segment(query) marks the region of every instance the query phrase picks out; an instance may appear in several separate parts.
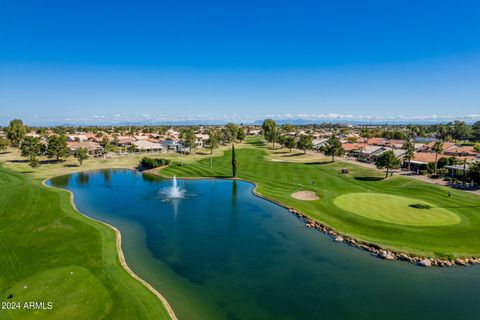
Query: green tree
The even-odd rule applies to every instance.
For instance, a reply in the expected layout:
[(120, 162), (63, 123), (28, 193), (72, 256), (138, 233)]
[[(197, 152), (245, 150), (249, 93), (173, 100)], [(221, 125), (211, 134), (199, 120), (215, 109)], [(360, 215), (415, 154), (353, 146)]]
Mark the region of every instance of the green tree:
[(304, 151), (304, 155), (305, 154), (307, 150), (313, 149), (312, 136), (308, 135), (301, 135), (297, 143), (297, 148)]
[(40, 162), (38, 158), (35, 156), (36, 157), (32, 157), (29, 161), (29, 166), (33, 167), (31, 168), (36, 168), (40, 166)]
[(290, 133), (295, 131), (295, 127), (293, 125), (289, 124), (284, 124), (282, 127), (282, 131), (285, 133)]
[(267, 141), (268, 142), (272, 142), (272, 146), (274, 149), (275, 145), (275, 141), (277, 140), (277, 125), (275, 121), (271, 119), (265, 119), (262, 125), (262, 131), (263, 129), (264, 136)]
[(210, 160), (210, 168), (214, 167), (213, 166), (213, 159), (214, 149), (218, 148), (219, 147), (219, 143), (220, 135), (218, 129), (210, 129), (209, 132), (209, 136), (206, 142), (211, 153)]
[(241, 142), (245, 140), (245, 132), (243, 128), (242, 127), (238, 127), (237, 136), (237, 140)]
[(67, 144), (67, 139), (65, 135), (53, 135), (49, 137), (48, 136), (47, 152), (48, 158), (55, 158), (57, 162), (58, 160), (59, 162), (60, 158), (67, 157), (69, 154), (69, 150)]
[(480, 152), (480, 142), (478, 142), (476, 143), (475, 144), (473, 148), (475, 150), (473, 151)]
[(277, 140), (277, 142), (282, 146), (280, 147), (284, 147), (285, 145), (286, 140), (286, 136), (284, 135), (278, 135)]
[(4, 138), (1, 138), (0, 136), (0, 152), (6, 152), (8, 148), (9, 144), (9, 140)]
[(342, 156), (344, 153), (344, 149), (343, 149), (341, 141), (334, 135), (332, 135), (327, 141), (325, 145), (321, 149), (322, 152), (327, 156), (331, 156), (332, 158), (332, 162), (334, 162), (336, 156)]
[(386, 177), (388, 177), (390, 169), (394, 169), (399, 168), (401, 162), (400, 159), (396, 158), (394, 153), (392, 150), (388, 150), (383, 153), (379, 156), (377, 157), (375, 163), (377, 167), (381, 169), (386, 168)]
[(7, 135), (6, 135), (9, 140), (11, 141), (11, 145), (14, 147), (19, 147), (26, 134), (26, 127), (20, 119), (15, 119), (10, 121), (9, 125), (6, 130)]
[(211, 129), (208, 134), (209, 136), (206, 142), (211, 152), (211, 155), (213, 155), (214, 149), (218, 148), (219, 144), (219, 133), (217, 129)]
[(286, 136), (285, 139), (285, 147), (289, 149), (290, 151), (291, 152), (294, 147), (295, 149), (296, 143), (296, 141), (294, 137), (292, 136)]
[(472, 126), (472, 130), (473, 136), (477, 141), (480, 141), (480, 121), (476, 121)]
[(438, 156), (439, 154), (443, 153), (443, 148), (444, 144), (443, 141), (439, 140), (437, 140), (432, 147), (431, 151), (435, 153), (434, 170), (434, 174), (437, 174)]
[[(108, 137), (104, 136), (101, 141), (100, 145), (102, 146), (104, 150), (104, 154), (106, 154), (112, 150), (112, 145)], [(118, 142), (118, 135), (116, 135), (116, 138)]]
[(468, 171), (468, 176), (476, 183), (480, 183), (480, 161), (476, 161), (476, 162), (471, 164)]
[(185, 148), (189, 148), (191, 151), (196, 149), (196, 137), (194, 132), (193, 129), (189, 128), (182, 131), (180, 136), (181, 138), (184, 142), (184, 146)]
[(411, 160), (414, 156), (415, 154), (415, 150), (412, 142), (410, 141), (412, 140), (406, 139), (402, 147), (405, 151), (403, 158), (406, 161), (408, 161), (408, 169), (410, 172), (411, 164)]
[(472, 131), (471, 127), (464, 122), (462, 121), (455, 121), (453, 125), (452, 135), (454, 139), (461, 140), (465, 140), (471, 136)]
[(77, 148), (74, 154), (74, 156), (78, 161), (82, 167), (83, 162), (89, 158), (88, 149), (83, 147), (79, 147), (81, 148)]
[(234, 177), (235, 178), (237, 174), (237, 163), (236, 158), (235, 147), (233, 143), (232, 146), (232, 177)]
[(236, 124), (232, 123), (227, 123), (225, 126), (226, 131), (228, 131), (228, 135), (230, 138), (229, 142), (232, 141), (236, 141), (238, 137), (238, 134), (239, 128)]
[(38, 166), (39, 162), (37, 157), (40, 156), (41, 152), (41, 147), (40, 138), (36, 137), (28, 136), (22, 140), (20, 147), (21, 152), (21, 156), (29, 159), (30, 165), (34, 168)]

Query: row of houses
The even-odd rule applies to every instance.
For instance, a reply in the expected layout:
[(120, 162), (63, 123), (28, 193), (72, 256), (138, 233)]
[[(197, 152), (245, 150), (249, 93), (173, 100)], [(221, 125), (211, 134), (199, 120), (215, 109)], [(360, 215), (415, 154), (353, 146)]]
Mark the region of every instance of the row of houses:
[[(411, 170), (416, 171), (425, 169), (429, 163), (432, 163), (442, 158), (446, 158), (455, 157), (458, 162), (465, 162), (470, 163), (476, 161), (480, 161), (480, 153), (474, 150), (474, 146), (463, 146), (455, 143), (445, 142), (443, 146), (444, 151), (440, 154), (436, 155), (432, 149), (435, 141), (427, 143), (414, 143), (415, 150), (414, 157), (410, 160)], [(360, 142), (352, 142), (344, 141), (342, 145), (345, 151), (346, 156), (353, 157), (360, 161), (371, 163), (375, 162), (376, 158), (387, 151), (392, 151), (396, 157), (403, 160), (406, 152), (402, 147), (404, 142), (399, 140), (388, 140), (380, 138), (372, 138), (370, 139), (360, 140)], [(453, 165), (450, 169), (454, 170)]]
[[(147, 140), (119, 140), (114, 145), (118, 146), (130, 151), (136, 152), (155, 153), (159, 153), (163, 151), (168, 151), (172, 150), (176, 152), (180, 152), (184, 151), (183, 141), (166, 140), (155, 142)], [(68, 147), (72, 155), (77, 149), (82, 148), (86, 148), (91, 156), (103, 156), (105, 152), (104, 148), (102, 146), (99, 142), (91, 141), (71, 141), (67, 142)]]

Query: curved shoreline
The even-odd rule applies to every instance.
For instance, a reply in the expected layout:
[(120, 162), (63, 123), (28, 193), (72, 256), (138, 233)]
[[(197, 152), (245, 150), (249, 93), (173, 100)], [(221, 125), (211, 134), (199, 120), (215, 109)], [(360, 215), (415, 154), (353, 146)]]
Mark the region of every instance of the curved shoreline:
[[(480, 264), (480, 258), (473, 257), (469, 258), (456, 258), (452, 260), (443, 259), (424, 256), (419, 256), (394, 250), (384, 248), (376, 244), (365, 241), (359, 240), (349, 235), (343, 234), (330, 227), (323, 224), (309, 217), (296, 208), (288, 206), (277, 200), (268, 197), (258, 192), (256, 183), (243, 178), (221, 177), (182, 177), (178, 179), (191, 180), (218, 179), (229, 180), (237, 180), (247, 182), (253, 185), (252, 194), (258, 197), (276, 204), (286, 209), (291, 213), (296, 216), (304, 222), (306, 227), (315, 229), (331, 237), (334, 242), (343, 242), (350, 246), (370, 252), (373, 256), (390, 261), (402, 261), (407, 262), (424, 267), (443, 267), (468, 266), (476, 264)], [(147, 173), (169, 179), (170, 177), (165, 176), (157, 172), (151, 171)]]
[[(76, 206), (74, 202), (74, 193), (69, 190), (47, 185), (46, 181), (59, 176), (55, 176), (48, 178), (46, 178), (40, 183), (44, 186), (48, 188), (53, 188), (65, 191), (69, 193), (69, 197), (70, 203), (74, 210), (81, 215), (93, 221), (97, 222), (114, 230), (116, 239), (116, 244), (117, 254), (121, 265), (124, 270), (131, 276), (149, 290), (161, 301), (165, 308), (169, 316), (173, 320), (178, 320), (175, 314), (173, 309), (164, 296), (151, 285), (146, 281), (132, 271), (126, 262), (124, 254), (122, 248), (121, 243), (121, 234), (120, 230), (113, 226), (107, 223), (93, 218), (81, 212)], [(97, 171), (95, 170), (85, 170), (88, 171)]]

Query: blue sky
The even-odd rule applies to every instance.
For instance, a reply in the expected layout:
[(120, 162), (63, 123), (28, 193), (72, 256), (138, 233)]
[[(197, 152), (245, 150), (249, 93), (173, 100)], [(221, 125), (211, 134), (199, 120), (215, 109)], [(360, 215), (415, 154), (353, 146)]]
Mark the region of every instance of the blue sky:
[(423, 119), (480, 119), (480, 3), (476, 1), (180, 1), (24, 1), (0, 0), (0, 125), (15, 117), (20, 117), (33, 124), (76, 122), (105, 123), (127, 121), (160, 121), (191, 119), (245, 122), (270, 116), (278, 118), (331, 119)]

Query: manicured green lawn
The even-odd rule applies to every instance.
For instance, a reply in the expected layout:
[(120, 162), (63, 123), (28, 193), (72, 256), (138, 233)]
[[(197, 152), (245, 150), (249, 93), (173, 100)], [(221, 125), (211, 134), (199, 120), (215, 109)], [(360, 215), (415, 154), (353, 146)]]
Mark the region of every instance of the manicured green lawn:
[[(116, 250), (116, 243), (114, 231), (106, 226), (82, 216), (71, 207), (68, 192), (42, 186), (40, 180), (32, 180), (19, 173), (0, 167), (0, 301), (23, 302), (27, 301), (53, 303), (53, 310), (0, 310), (0, 319), (169, 319), (165, 309), (157, 297), (132, 277), (121, 267)], [(6, 300), (9, 294), (13, 294), (13, 298)]]
[(413, 226), (444, 226), (458, 223), (461, 221), (460, 217), (451, 211), (435, 205), (414, 198), (378, 193), (348, 193), (339, 196), (334, 199), (334, 204), (338, 207), (347, 211), (364, 216), (364, 217), (390, 223)]
[[(480, 197), (468, 193), (426, 183), (406, 177), (396, 176), (383, 180), (383, 173), (375, 170), (348, 163), (319, 161), (307, 163), (275, 162), (266, 160), (267, 150), (256, 140), (250, 140), (251, 147), (237, 150), (238, 177), (257, 183), (257, 192), (267, 197), (279, 201), (288, 206), (297, 208), (307, 215), (343, 233), (364, 241), (372, 242), (387, 248), (416, 254), (443, 257), (452, 255), (457, 256), (480, 256)], [(410, 198), (403, 204), (429, 204), (435, 208), (428, 209), (409, 208), (410, 215), (414, 212), (424, 216), (423, 210), (434, 210), (431, 212), (442, 212), (442, 217), (435, 217), (436, 224), (443, 220), (443, 226), (418, 226), (395, 223), (391, 223), (369, 218), (351, 209), (345, 210), (334, 204), (335, 197), (352, 193), (378, 193)], [(184, 177), (229, 177), (231, 173), (231, 152), (227, 152), (222, 156), (213, 159), (213, 169), (207, 159), (181, 166), (178, 162), (158, 172), (162, 175)], [(298, 183), (301, 190), (312, 190), (321, 197), (318, 201), (304, 201), (293, 199), (290, 194), (298, 190)], [(386, 201), (380, 201), (384, 217), (392, 216), (401, 217), (402, 213), (398, 203), (392, 202), (390, 206)], [(355, 199), (352, 207), (364, 208), (367, 204), (360, 199)], [(420, 219), (417, 216), (416, 223), (425, 222), (426, 217)], [(348, 169), (348, 174), (339, 173), (344, 168)], [(416, 221), (412, 218), (405, 217), (404, 221)], [(449, 189), (453, 196), (447, 197)]]

